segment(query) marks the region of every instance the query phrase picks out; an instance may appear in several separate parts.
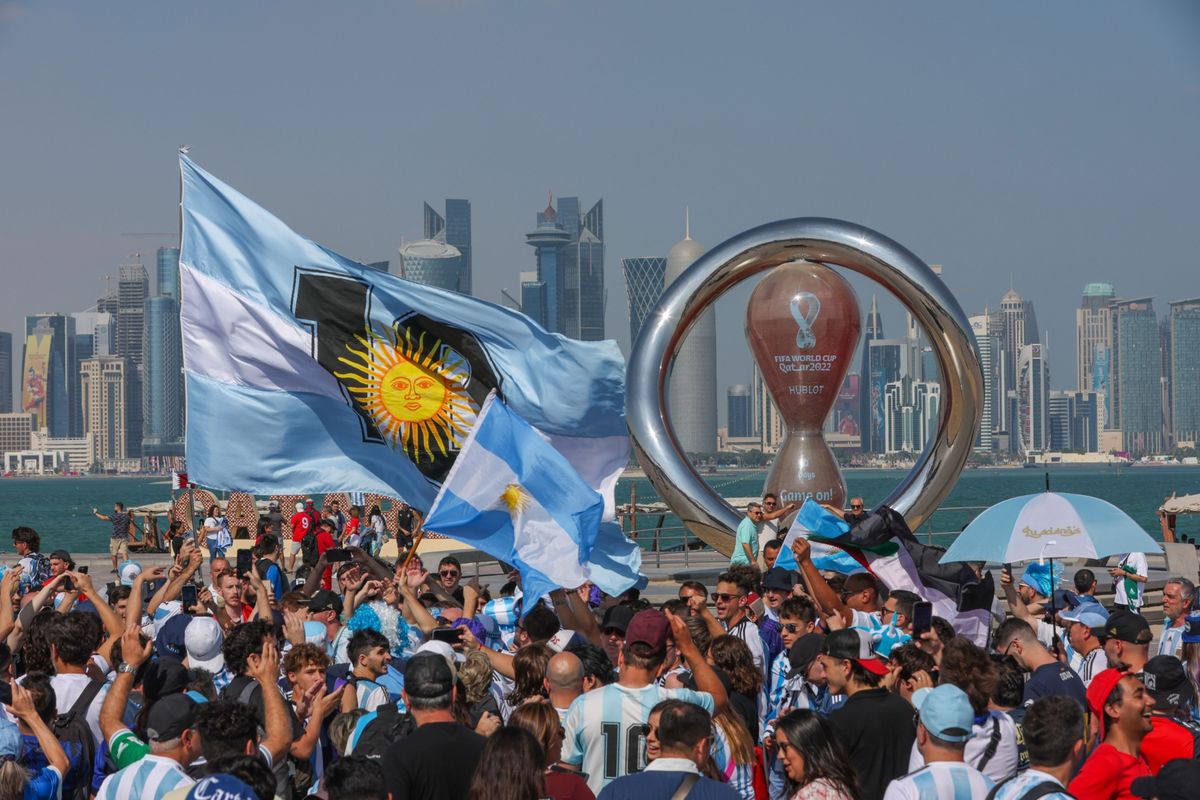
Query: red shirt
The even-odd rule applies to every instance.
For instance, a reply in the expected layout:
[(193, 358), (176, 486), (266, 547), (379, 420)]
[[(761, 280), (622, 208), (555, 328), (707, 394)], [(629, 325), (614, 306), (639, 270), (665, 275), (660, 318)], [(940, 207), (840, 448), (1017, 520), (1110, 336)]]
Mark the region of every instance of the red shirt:
[(310, 516), (303, 512), (297, 512), (291, 517), (292, 539), (295, 543), (301, 541), (308, 531), (311, 524), (311, 520)]
[(1156, 715), (1152, 717), (1153, 730), (1145, 736), (1141, 744), (1140, 753), (1155, 774), (1169, 761), (1181, 758), (1191, 760), (1194, 755), (1195, 740), (1190, 730), (1170, 719)]
[[(316, 534), (316, 538), (318, 557), (326, 551), (336, 547), (334, 540), (331, 534), (322, 527)], [(324, 571), (321, 579), (323, 588), (328, 590), (332, 588), (332, 566), (328, 566)]]
[(1068, 790), (1073, 796), (1090, 800), (1135, 800), (1135, 796), (1130, 791), (1130, 786), (1136, 778), (1149, 776), (1153, 774), (1145, 759), (1141, 757), (1133, 757), (1120, 752), (1107, 743), (1102, 743), (1086, 760), (1076, 777), (1069, 783)]

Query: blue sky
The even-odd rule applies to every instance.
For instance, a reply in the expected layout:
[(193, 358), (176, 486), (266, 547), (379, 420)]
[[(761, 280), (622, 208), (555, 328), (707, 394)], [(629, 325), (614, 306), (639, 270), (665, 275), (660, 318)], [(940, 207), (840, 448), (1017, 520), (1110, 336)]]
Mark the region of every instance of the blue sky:
[[(549, 191), (606, 201), (609, 331), (627, 348), (628, 329), (620, 257), (663, 254), (682, 234), (683, 208), (690, 205), (694, 238), (710, 246), (756, 224), (792, 216), (835, 216), (873, 227), (937, 264), (969, 314), (996, 305), (1010, 284), (1036, 303), (1040, 326), (1049, 333), (1052, 384), (1065, 389), (1074, 383), (1073, 310), (1086, 281), (1112, 280), (1119, 294), (1156, 295), (1161, 313), (1169, 300), (1200, 295), (1200, 261), (1194, 241), (1200, 201), (1200, 8), (1192, 2), (704, 2), (462, 2), (53, 3), (0, 2), (0, 107), (4, 114), (0, 191), (0, 330), (19, 331), (26, 312), (89, 307), (128, 254), (141, 250), (148, 266), (159, 241), (119, 233), (172, 231), (177, 221), (176, 146), (190, 143), (197, 162), (242, 190), (304, 234), (361, 261), (393, 257), (401, 239), (419, 237), (422, 201), (465, 196), (473, 202), (476, 293), (493, 301), (533, 264), (524, 237)], [(751, 368), (741, 329), (748, 286), (719, 304), (720, 386), (748, 380)], [(898, 306), (882, 305), (888, 334), (901, 332)], [(856, 278), (862, 304), (868, 305), (871, 287)]]

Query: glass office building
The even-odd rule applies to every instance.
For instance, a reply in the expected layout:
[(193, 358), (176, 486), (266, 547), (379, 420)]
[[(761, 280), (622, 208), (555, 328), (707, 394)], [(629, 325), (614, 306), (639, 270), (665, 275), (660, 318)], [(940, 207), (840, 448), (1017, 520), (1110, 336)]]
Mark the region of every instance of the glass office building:
[(423, 225), (423, 234), (425, 239), (438, 241), (453, 246), (460, 253), (461, 265), (458, 281), (459, 288), (454, 290), (471, 295), (473, 274), (471, 205), (468, 199), (445, 199), (444, 214), (439, 213), (427, 203), (424, 204)]
[(436, 240), (426, 239), (402, 245), (399, 252), (401, 259), (403, 278), (421, 284), (466, 294), (469, 293), (470, 277), (459, 250), (452, 245)]
[(1158, 453), (1163, 451), (1163, 416), (1161, 374), (1160, 332), (1152, 297), (1114, 301), (1111, 305), (1114, 334), (1113, 368), (1115, 379), (1113, 383), (1116, 411), (1116, 427), (1121, 430), (1124, 450), (1136, 455)]
[(145, 301), (144, 360), (144, 379), (140, 401), (142, 426), (142, 453), (147, 456), (174, 456), (183, 454), (185, 416), (182, 371), (182, 357), (179, 304), (175, 297), (159, 295)]
[(666, 259), (659, 256), (621, 259), (627, 294), (630, 329), (630, 350), (636, 340), (646, 316), (661, 296), (664, 286)]
[(1168, 321), (1170, 336), (1171, 370), (1170, 392), (1172, 415), (1172, 436), (1175, 446), (1195, 446), (1200, 439), (1200, 359), (1196, 358), (1200, 351), (1200, 298), (1171, 303)]
[(79, 385), (78, 365), (75, 350), (75, 322), (72, 317), (60, 314), (39, 314), (26, 317), (26, 338), (22, 361), (21, 384), (21, 410), (34, 415), (33, 431), (46, 428), (51, 438), (75, 438), (80, 432), (73, 429), (77, 417), (81, 426), (81, 413), (77, 413)]
[(9, 413), (13, 411), (12, 394), (13, 379), (12, 368), (12, 337), (11, 333), (0, 331), (0, 413)]

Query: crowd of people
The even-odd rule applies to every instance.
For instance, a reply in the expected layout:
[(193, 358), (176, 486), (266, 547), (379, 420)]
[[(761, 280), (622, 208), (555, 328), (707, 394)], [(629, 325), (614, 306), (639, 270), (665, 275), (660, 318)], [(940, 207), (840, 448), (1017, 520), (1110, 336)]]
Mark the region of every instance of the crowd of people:
[[(919, 594), (889, 588), (867, 571), (846, 575), (818, 570), (808, 539), (788, 541), (796, 570), (776, 565), (787, 532), (778, 525), (794, 509), (770, 495), (749, 509), (730, 564), (712, 583), (685, 580), (665, 603), (651, 604), (635, 589), (611, 598), (594, 586), (564, 587), (543, 598), (524, 597), (516, 570), (498, 587), (465, 578), (460, 560), (446, 555), (433, 570), (403, 548), (395, 563), (379, 558), (376, 510), (300, 507), (290, 519), (270, 508), (252, 542), (235, 542), (215, 507), (194, 535), (175, 530), (170, 568), (145, 568), (129, 559), (116, 536), (125, 512), (119, 504), (105, 517), (115, 525), (111, 581), (99, 582), (61, 549), (44, 556), (39, 535), (28, 526), (13, 529), (14, 558), (0, 577), (0, 703), (0, 800), (51, 798), (246, 800), (274, 798), (481, 800), (714, 800), (1171, 798), (1200, 796), (1199, 726), (1200, 639), (1194, 576), (1171, 576), (1163, 591), (1163, 631), (1156, 636), (1133, 597), (1144, 597), (1144, 557), (1117, 559), (1114, 577), (1126, 590), (1111, 609), (1096, 598), (1096, 574), (1081, 568), (1067, 588), (1053, 569), (1036, 563), (1000, 578), (1006, 604), (996, 603), (987, 647), (955, 633), (952, 621), (929, 615)], [(866, 513), (857, 497), (847, 515), (852, 524)]]

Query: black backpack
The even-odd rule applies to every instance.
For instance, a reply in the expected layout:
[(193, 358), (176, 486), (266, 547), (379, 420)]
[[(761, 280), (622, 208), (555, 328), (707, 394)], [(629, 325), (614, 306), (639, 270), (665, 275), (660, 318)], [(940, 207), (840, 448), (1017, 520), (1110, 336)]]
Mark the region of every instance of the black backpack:
[(62, 800), (86, 800), (90, 789), (98, 743), (86, 719), (88, 710), (105, 684), (92, 679), (67, 712), (56, 716), (51, 726), (55, 737), (60, 741), (69, 761), (68, 770), (63, 777)]
[(302, 564), (306, 566), (315, 566), (319, 558), (317, 542), (317, 535), (315, 530), (311, 530), (301, 539), (301, 548)]
[[(221, 696), (226, 699), (232, 699), (257, 711), (262, 706), (253, 702), (255, 692), (261, 688), (257, 681), (245, 676), (238, 676), (227, 686)], [(292, 760), (288, 757), (284, 757), (275, 765), (272, 770), (276, 780), (276, 795), (283, 798), (294, 797), (292, 782)], [(258, 734), (260, 741), (265, 738), (265, 731), (260, 724)]]
[[(257, 561), (255, 568), (261, 578), (264, 582), (269, 584), (268, 578), (268, 572), (271, 566), (278, 566), (272, 559), (266, 558), (262, 558)], [(290, 583), (285, 572), (280, 568), (279, 573), (281, 580), (284, 594), (290, 591)], [(268, 588), (273, 588), (269, 585)]]
[(417, 727), (410, 714), (400, 713), (394, 703), (388, 703), (378, 708), (375, 713), (375, 718), (368, 723), (353, 748), (353, 756), (361, 756), (374, 760), (380, 760), (388, 748), (395, 742), (411, 733)]

